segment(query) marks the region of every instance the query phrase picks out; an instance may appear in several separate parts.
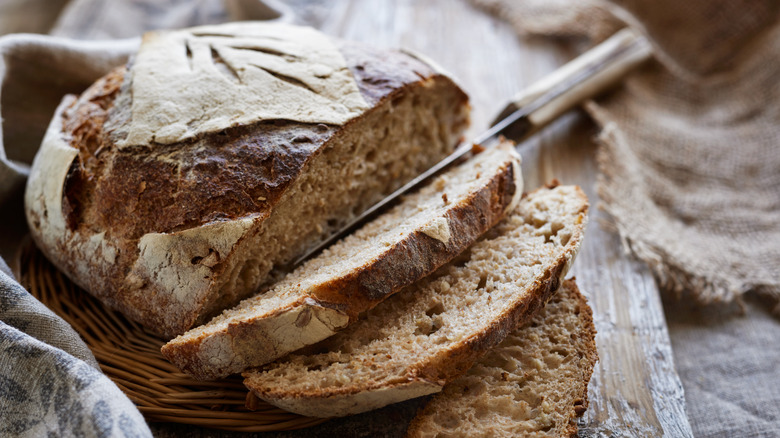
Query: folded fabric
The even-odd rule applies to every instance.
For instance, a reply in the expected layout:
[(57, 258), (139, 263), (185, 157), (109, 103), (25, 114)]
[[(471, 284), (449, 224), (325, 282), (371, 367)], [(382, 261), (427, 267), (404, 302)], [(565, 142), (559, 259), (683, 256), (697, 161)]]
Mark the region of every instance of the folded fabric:
[(141, 414), (117, 386), (101, 373), (94, 358), (84, 343), (67, 323), (47, 309), (4, 272), (0, 272), (0, 371), (0, 436), (59, 436), (152, 437), (151, 433)]
[(780, 132), (780, 90), (775, 83), (780, 70), (780, 3), (770, 0), (688, 0), (683, 8), (678, 1), (596, 0), (471, 0), (509, 20), (520, 33), (597, 40), (610, 35), (605, 31), (623, 26), (625, 22), (648, 34), (654, 46), (656, 60), (631, 75), (616, 91), (585, 106), (601, 127), (599, 159), (599, 192), (607, 211), (611, 214), (627, 248), (651, 267), (661, 286), (704, 303), (740, 301), (742, 295), (751, 290), (770, 296), (775, 305), (780, 302), (780, 194), (780, 148), (776, 147)]
[(44, 343), (68, 353), (98, 370), (100, 369), (96, 360), (87, 346), (70, 325), (29, 294), (6, 270), (8, 265), (0, 257), (0, 268), (4, 268), (0, 274), (0, 321)]
[[(650, 265), (661, 285), (687, 299), (681, 304), (666, 296), (665, 310), (677, 368), (685, 388), (687, 411), (696, 437), (775, 436), (780, 428), (780, 382), (774, 369), (780, 358), (777, 340), (778, 319), (768, 316), (773, 306), (780, 311), (780, 177), (780, 87), (776, 86), (780, 69), (780, 3), (772, 0), (613, 0), (471, 0), (510, 21), (519, 33), (585, 39), (595, 42), (609, 34), (603, 31), (628, 24), (647, 33), (653, 42), (656, 59), (631, 75), (622, 86), (585, 107), (602, 128), (599, 166), (602, 173), (599, 190), (604, 206), (612, 215), (627, 249)], [(770, 296), (768, 300), (745, 299), (744, 316), (733, 311), (737, 306), (701, 306), (701, 302), (741, 302), (743, 294), (751, 290)]]
[[(83, 41), (39, 35), (17, 34), (0, 37), (0, 116), (2, 123), (0, 134), (0, 207), (4, 214), (0, 218), (0, 250), (7, 256), (17, 247), (23, 235), (23, 212), (20, 201), (29, 168), (54, 110), (66, 93), (79, 93), (111, 69), (126, 62), (141, 41), (136, 35), (151, 28), (190, 26), (233, 19), (277, 19), (287, 10), (275, 4), (256, 0), (232, 0), (227, 11), (222, 1), (214, 0), (192, 3), (171, 0), (155, 2), (154, 6), (142, 2), (77, 0), (70, 3), (55, 27), (58, 35), (85, 38), (96, 35), (111, 36), (132, 35), (136, 38), (107, 41)], [(152, 434), (135, 405), (103, 374), (89, 350), (73, 329), (24, 290), (13, 278), (4, 261), (0, 257), (0, 436), (56, 436), (146, 437)], [(29, 2), (27, 10), (14, 10), (22, 16), (41, 14), (39, 2)]]

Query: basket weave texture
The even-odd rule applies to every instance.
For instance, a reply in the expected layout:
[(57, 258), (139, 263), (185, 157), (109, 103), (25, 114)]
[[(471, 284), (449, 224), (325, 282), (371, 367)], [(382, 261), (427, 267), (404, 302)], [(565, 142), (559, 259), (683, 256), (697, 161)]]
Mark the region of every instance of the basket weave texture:
[(244, 387), (240, 375), (209, 382), (199, 381), (181, 372), (163, 357), (159, 350), (165, 341), (106, 306), (75, 285), (45, 258), (34, 245), (29, 245), (20, 258), (22, 284), (39, 300), (71, 325), (88, 345), (105, 373), (136, 405), (149, 422), (171, 422), (232, 431), (253, 432), (267, 432), (299, 429), (319, 424), (327, 420), (305, 417), (284, 411), (256, 398)]

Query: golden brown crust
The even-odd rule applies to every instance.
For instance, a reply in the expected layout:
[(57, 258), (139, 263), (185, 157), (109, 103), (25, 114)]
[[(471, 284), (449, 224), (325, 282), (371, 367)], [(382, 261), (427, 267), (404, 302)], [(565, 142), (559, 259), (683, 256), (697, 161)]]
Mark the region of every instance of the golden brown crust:
[[(295, 407), (295, 412), (306, 408), (306, 404), (313, 399), (342, 399), (366, 392), (386, 391), (394, 386), (407, 388), (415, 382), (422, 386), (438, 385), (440, 387), (462, 375), (483, 355), (502, 341), (507, 335), (527, 322), (538, 310), (542, 308), (560, 286), (574, 259), (584, 236), (584, 225), (576, 228), (560, 254), (554, 262), (547, 265), (541, 280), (530, 286), (525, 286), (529, 291), (507, 306), (506, 312), (494, 319), (486, 329), (457, 344), (431, 361), (411, 367), (403, 376), (394, 381), (367, 382), (359, 386), (349, 385), (338, 387), (316, 388), (292, 392), (289, 388), (277, 387), (268, 387), (255, 383), (256, 372), (244, 373), (245, 385), (260, 398), (275, 404), (283, 404)], [(578, 225), (583, 223), (586, 219), (589, 206), (586, 195), (579, 187), (575, 187), (575, 195), (582, 207), (577, 213), (579, 220)], [(536, 191), (553, 190), (544, 186)]]
[[(300, 340), (308, 331), (321, 330), (320, 334), (308, 344), (324, 339), (357, 319), (359, 314), (372, 308), (395, 292), (429, 274), (458, 255), (503, 218), (521, 189), (517, 184), (521, 181), (512, 143), (500, 146), (510, 152), (503, 156), (506, 160), (486, 183), (449, 207), (444, 216), (448, 224), (450, 237), (446, 242), (433, 238), (418, 229), (348, 274), (336, 276), (311, 288), (296, 301), (276, 310), (273, 315), (232, 322), (224, 329), (210, 336), (185, 337), (172, 340), (161, 349), (163, 355), (183, 371), (200, 379), (213, 379), (242, 371), (251, 366), (260, 366), (305, 345), (302, 341), (293, 345), (279, 345), (279, 338), (271, 335), (285, 331), (285, 339)], [(321, 324), (310, 325), (313, 312), (321, 322), (326, 317), (336, 323), (324, 330)], [(287, 326), (290, 311), (296, 314), (295, 328)], [(224, 356), (231, 359), (214, 361)]]
[[(577, 437), (577, 429), (576, 418), (584, 414), (588, 406), (588, 386), (595, 364), (598, 360), (598, 354), (595, 341), (596, 331), (593, 320), (592, 310), (577, 286), (575, 279), (571, 278), (563, 283), (562, 287), (563, 291), (557, 293), (564, 293), (577, 300), (577, 310), (578, 330), (570, 335), (577, 337), (570, 340), (573, 345), (578, 344), (577, 353), (584, 355), (583, 359), (578, 361), (580, 381), (576, 382), (580, 395), (571, 400), (566, 400), (567, 404), (563, 406), (558, 403), (555, 407), (555, 411), (564, 415), (568, 420), (560, 436)], [(451, 398), (457, 393), (451, 391), (434, 397), (419, 408), (418, 413), (410, 424), (406, 434), (408, 438), (423, 436), (423, 431), (430, 431), (425, 428), (425, 424), (431, 417), (436, 415), (440, 407), (434, 404), (438, 397), (446, 396)], [(482, 431), (484, 435), (490, 434), (492, 427), (507, 427), (506, 423), (499, 426), (485, 423)], [(466, 422), (475, 419), (467, 418), (461, 419)], [(524, 418), (516, 420), (520, 422), (528, 420)], [(479, 429), (480, 425), (476, 424), (475, 428)], [(538, 394), (544, 398), (546, 394)]]
[(409, 238), (399, 242), (363, 269), (349, 276), (337, 278), (312, 291), (312, 297), (324, 306), (342, 308), (353, 321), (360, 313), (371, 308), (405, 286), (427, 275), (462, 252), (503, 217), (517, 190), (515, 168), (507, 161), (507, 166), (485, 186), (452, 209), (446, 214), (451, 238), (445, 243), (429, 236), (419, 230), (412, 233)]
[[(234, 219), (251, 214), (265, 215), (273, 208), (285, 190), (298, 176), (310, 161), (353, 124), (358, 122), (356, 118), (341, 127), (319, 124), (305, 124), (280, 120), (229, 128), (221, 132), (206, 135), (199, 141), (124, 150), (116, 148), (112, 130), (117, 126), (104, 124), (107, 120), (127, 117), (115, 113), (126, 108), (115, 109), (113, 104), (127, 72), (126, 67), (119, 67), (90, 87), (64, 115), (63, 131), (71, 135), (71, 144), (79, 150), (79, 180), (84, 186), (81, 191), (71, 190), (70, 203), (95, 212), (73, 224), (109, 231), (121, 238), (136, 239), (149, 232), (169, 232), (193, 227), (214, 221)], [(375, 106), (404, 94), (406, 87), (417, 86), (433, 80), (450, 80), (418, 61), (396, 51), (379, 54), (353, 43), (342, 42), (340, 47), (362, 95), (369, 103)], [(76, 182), (71, 177), (66, 185)], [(461, 92), (464, 103), (468, 97)]]
[[(208, 251), (187, 259), (194, 267), (209, 262), (205, 280), (212, 292), (200, 294), (182, 307), (179, 300), (156, 287), (155, 281), (135, 271), (142, 255), (141, 238), (149, 233), (175, 233), (214, 223), (250, 218), (252, 223), (234, 243), (234, 248), (246, 249), (242, 243), (262, 230), (262, 224), (287, 190), (306, 169), (311, 161), (377, 109), (416, 88), (426, 87), (432, 83), (447, 84), (464, 106), (468, 98), (452, 81), (416, 59), (395, 51), (378, 52), (352, 43), (340, 42), (339, 46), (365, 100), (375, 107), (341, 127), (319, 124), (305, 124), (279, 120), (229, 128), (185, 143), (144, 147), (117, 148), (117, 134), (129, 117), (127, 68), (119, 67), (84, 92), (77, 101), (63, 112), (63, 136), (78, 152), (64, 183), (63, 208), (67, 228), (76, 238), (63, 237), (57, 247), (48, 247), (35, 234), (46, 232), (32, 227), (33, 236), (48, 256), (77, 283), (129, 317), (169, 338), (208, 318), (224, 307), (234, 304), (258, 286), (246, 287), (232, 295), (223, 296), (216, 291), (235, 264), (231, 259), (235, 252)], [(87, 272), (73, 265), (83, 262), (81, 245), (92, 237), (104, 240), (115, 250), (115, 258), (104, 267)], [(28, 213), (33, 223), (41, 213)], [(183, 283), (178, 289), (191, 288)]]
[(584, 295), (582, 295), (575, 281), (575, 278), (568, 280), (570, 289), (578, 296), (579, 304), (579, 313), (581, 325), (582, 335), (587, 341), (587, 353), (586, 368), (582, 370), (582, 394), (580, 399), (574, 402), (573, 407), (574, 416), (572, 416), (571, 424), (573, 428), (572, 432), (572, 436), (577, 436), (577, 428), (575, 418), (584, 415), (589, 405), (588, 390), (588, 385), (596, 363), (599, 359), (597, 347), (595, 339), (597, 332), (593, 319), (593, 312)]

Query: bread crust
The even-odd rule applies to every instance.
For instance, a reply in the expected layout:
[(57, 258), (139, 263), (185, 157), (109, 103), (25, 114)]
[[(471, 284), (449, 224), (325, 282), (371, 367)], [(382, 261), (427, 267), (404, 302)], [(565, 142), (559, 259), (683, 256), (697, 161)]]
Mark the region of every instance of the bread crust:
[(430, 382), (418, 379), (411, 380), (380, 387), (372, 387), (358, 393), (346, 392), (335, 392), (316, 398), (306, 398), (299, 400), (294, 397), (278, 399), (272, 403), (283, 409), (310, 417), (324, 417), (323, 412), (339, 412), (338, 416), (352, 415), (376, 409), (395, 403), (436, 393), (441, 391), (441, 385), (436, 382)]
[[(560, 286), (578, 251), (582, 240), (589, 206), (586, 195), (579, 187), (575, 187), (575, 196), (582, 207), (577, 213), (579, 227), (576, 228), (561, 252), (555, 260), (544, 268), (543, 274), (537, 276), (533, 284), (524, 287), (529, 291), (508, 306), (506, 311), (490, 322), (487, 328), (463, 340), (428, 362), (420, 362), (410, 365), (405, 372), (404, 382), (417, 382), (437, 386), (436, 392), (441, 391), (445, 384), (465, 373), (486, 352), (500, 343), (506, 336), (529, 320), (549, 299)], [(258, 397), (278, 406), (284, 403), (286, 409), (296, 412), (309, 411), (308, 405), (314, 401), (338, 397), (341, 402), (329, 409), (327, 405), (321, 407), (315, 416), (324, 417), (348, 415), (365, 411), (358, 408), (358, 402), (363, 392), (378, 392), (385, 387), (385, 382), (371, 382), (363, 386), (350, 386), (307, 389), (298, 391), (279, 387), (268, 388), (262, 384), (257, 371), (250, 371), (243, 374), (245, 378), (244, 384)], [(388, 394), (393, 394), (392, 388), (397, 382), (388, 382)], [(341, 406), (355, 406), (348, 412), (341, 410)], [(388, 397), (386, 404), (397, 401)], [(552, 190), (549, 186), (537, 190)]]
[(568, 288), (577, 295), (579, 304), (579, 317), (581, 325), (582, 334), (588, 341), (587, 352), (586, 367), (583, 371), (582, 390), (580, 398), (574, 401), (572, 408), (574, 413), (570, 420), (567, 432), (571, 437), (578, 437), (578, 431), (576, 417), (581, 417), (586, 411), (589, 405), (588, 389), (590, 378), (599, 359), (597, 347), (595, 340), (597, 332), (593, 318), (593, 312), (585, 297), (580, 291), (576, 283), (576, 279), (573, 277), (566, 282)]
[[(557, 289), (565, 273), (564, 268), (568, 261), (559, 259), (555, 265), (547, 269), (545, 276), (550, 275), (550, 280), (535, 283), (527, 301), (519, 303), (499, 319), (492, 322), (489, 329), (460, 343), (453, 349), (431, 362), (410, 367), (406, 375), (406, 380), (358, 387), (345, 387), (334, 389), (293, 392), (282, 389), (269, 390), (254, 383), (252, 372), (244, 373), (244, 383), (256, 396), (270, 403), (295, 413), (318, 417), (338, 417), (360, 413), (412, 398), (401, 398), (401, 394), (412, 394), (418, 392), (422, 395), (440, 392), (446, 384), (463, 374), (486, 352), (500, 343), (508, 334), (538, 311)], [(361, 401), (366, 398), (366, 394), (373, 394), (380, 399), (372, 399), (371, 405), (361, 405)], [(415, 387), (426, 388), (417, 390), (409, 389)], [(328, 399), (334, 403), (326, 403)]]
[[(560, 436), (577, 437), (576, 417), (582, 416), (588, 407), (588, 384), (598, 358), (598, 354), (595, 341), (596, 331), (593, 321), (592, 311), (585, 298), (581, 293), (573, 277), (563, 283), (562, 288), (566, 288), (565, 293), (574, 297), (577, 303), (577, 313), (578, 327), (576, 335), (584, 341), (582, 348), (576, 350), (585, 357), (579, 361), (581, 380), (577, 383), (581, 392), (574, 399), (568, 400), (566, 405), (555, 404), (555, 411), (559, 413), (564, 412), (568, 419)], [(440, 412), (442, 406), (436, 404), (438, 397), (446, 397), (445, 402), (451, 400), (455, 403), (454, 398), (459, 396), (460, 387), (456, 386), (456, 390), (443, 393), (434, 397), (422, 406), (410, 424), (406, 434), (408, 438), (424, 436), (432, 432), (425, 428), (426, 420)], [(483, 422), (482, 436), (491, 436), (498, 432), (491, 427), (502, 428), (506, 424), (494, 425)], [(478, 421), (472, 418), (461, 418), (463, 422)], [(499, 429), (505, 433), (507, 429)], [(546, 394), (540, 394), (543, 398)], [(465, 432), (462, 436), (468, 436)]]
[[(518, 162), (509, 160), (487, 184), (447, 211), (445, 217), (450, 238), (444, 243), (421, 230), (414, 231), (409, 238), (395, 244), (376, 259), (351, 275), (332, 279), (311, 291), (313, 298), (324, 305), (349, 304), (343, 309), (352, 322), (357, 318), (359, 313), (373, 307), (403, 287), (431, 273), (437, 268), (461, 253), (480, 236), (498, 222), (517, 201), (522, 191), (522, 183)], [(514, 153), (512, 144), (503, 144), (505, 149)]]
[[(449, 205), (445, 213), (435, 220), (443, 220), (448, 236), (445, 242), (433, 236), (425, 229), (417, 229), (357, 269), (316, 284), (302, 293), (299, 299), (283, 308), (275, 309), (274, 314), (230, 323), (226, 329), (210, 335), (202, 334), (197, 337), (182, 336), (171, 341), (162, 348), (163, 355), (182, 370), (200, 379), (214, 379), (242, 371), (251, 366), (260, 366), (293, 351), (326, 338), (357, 319), (360, 313), (372, 308), (392, 294), (430, 273), (462, 252), (502, 218), (518, 201), (522, 192), (519, 158), (512, 144), (506, 142), (490, 153), (505, 155), (503, 163), (486, 183), (455, 204)], [(326, 314), (329, 322), (322, 324), (316, 322)]]
[[(272, 121), (228, 128), (221, 132), (206, 134), (191, 142), (119, 148), (122, 126), (128, 122), (131, 77), (122, 66), (97, 82), (76, 100), (70, 96), (58, 110), (42, 148), (33, 165), (25, 201), (27, 217), (34, 240), (52, 262), (80, 286), (142, 325), (170, 339), (255, 291), (259, 283), (219, 292), (244, 260), (236, 256), (251, 249), (267, 222), (290, 188), (325, 150), (355, 129), (376, 111), (413, 90), (439, 85), (465, 107), (468, 97), (448, 78), (414, 58), (392, 51), (378, 53), (353, 43), (339, 42), (338, 46), (370, 110), (341, 126)], [(296, 242), (285, 256), (289, 259), (311, 242)], [(313, 230), (300, 230), (311, 240)], [(62, 151), (67, 151), (68, 159), (61, 159)]]

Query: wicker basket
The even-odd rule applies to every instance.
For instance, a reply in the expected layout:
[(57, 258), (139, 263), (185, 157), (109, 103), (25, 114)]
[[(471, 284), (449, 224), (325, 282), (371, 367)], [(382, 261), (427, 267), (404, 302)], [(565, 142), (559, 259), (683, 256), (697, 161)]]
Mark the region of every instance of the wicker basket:
[(198, 381), (181, 372), (163, 358), (159, 350), (165, 341), (113, 311), (73, 284), (48, 261), (34, 245), (27, 245), (19, 259), (22, 283), (39, 300), (74, 327), (92, 351), (104, 372), (137, 406), (148, 421), (180, 423), (233, 431), (256, 432), (300, 429), (322, 423), (323, 419), (305, 417), (284, 411), (260, 400), (249, 393), (238, 376), (211, 382)]

